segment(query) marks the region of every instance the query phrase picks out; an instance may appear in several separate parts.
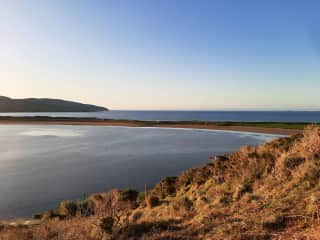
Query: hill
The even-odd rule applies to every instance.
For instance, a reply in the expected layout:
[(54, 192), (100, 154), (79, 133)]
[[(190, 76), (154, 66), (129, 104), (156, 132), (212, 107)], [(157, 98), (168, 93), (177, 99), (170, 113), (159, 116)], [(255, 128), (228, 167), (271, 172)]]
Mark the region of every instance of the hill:
[(294, 239), (320, 239), (320, 128), (316, 126), (309, 126), (300, 134), (268, 142), (256, 147), (242, 147), (239, 151), (223, 156), (213, 157), (208, 164), (187, 171), (177, 177), (167, 177), (157, 184), (153, 189), (139, 193), (134, 190), (115, 190), (108, 192), (94, 194), (81, 201), (63, 201), (57, 209), (33, 216), (37, 219), (41, 219), (41, 224), (35, 226), (13, 227), (3, 226), (0, 232), (0, 239), (8, 240), (15, 239), (42, 239), (46, 240), (53, 239), (89, 239), (93, 240), (110, 239), (149, 239), (153, 240), (202, 239), (233, 239), (237, 240)]
[(38, 99), (34, 98), (20, 99), (12, 99), (4, 96), (0, 96), (0, 112), (89, 112), (106, 111), (109, 109), (102, 107), (88, 104), (84, 104), (76, 102), (68, 101), (57, 99), (52, 99), (42, 98)]

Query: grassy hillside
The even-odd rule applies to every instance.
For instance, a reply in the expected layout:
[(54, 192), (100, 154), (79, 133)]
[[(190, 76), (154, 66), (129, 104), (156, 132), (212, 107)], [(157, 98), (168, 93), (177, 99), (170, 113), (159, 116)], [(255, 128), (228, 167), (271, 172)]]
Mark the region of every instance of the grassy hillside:
[(93, 105), (79, 103), (77, 102), (68, 101), (57, 99), (38, 99), (34, 98), (22, 99), (13, 99), (6, 97), (0, 96), (0, 112), (89, 112), (104, 111), (109, 110), (105, 108)]
[(3, 226), (0, 232), (0, 239), (63, 239), (93, 239), (151, 239), (155, 240), (174, 239), (295, 239), (319, 239), (320, 231), (320, 128), (316, 126), (309, 126), (300, 134), (287, 138), (283, 138), (254, 147), (243, 147), (238, 151), (225, 156), (215, 157), (206, 165), (189, 170), (177, 177), (166, 177), (152, 189), (139, 193), (133, 190), (115, 190), (108, 192), (94, 194), (82, 201), (65, 201), (55, 210), (34, 216), (42, 220), (41, 225), (25, 227), (13, 227)]

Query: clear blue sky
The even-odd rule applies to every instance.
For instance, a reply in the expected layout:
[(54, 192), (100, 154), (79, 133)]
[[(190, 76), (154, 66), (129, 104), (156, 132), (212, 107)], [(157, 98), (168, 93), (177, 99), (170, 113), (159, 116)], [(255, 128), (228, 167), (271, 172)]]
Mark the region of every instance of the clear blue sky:
[(115, 109), (313, 109), (320, 109), (320, 0), (268, 0), (262, 1), (250, 0), (198, 0), (127, 0), (102, 1), (58, 0), (2, 0), (0, 6), (0, 94), (18, 98), (27, 97), (51, 97), (68, 99), (101, 105)]

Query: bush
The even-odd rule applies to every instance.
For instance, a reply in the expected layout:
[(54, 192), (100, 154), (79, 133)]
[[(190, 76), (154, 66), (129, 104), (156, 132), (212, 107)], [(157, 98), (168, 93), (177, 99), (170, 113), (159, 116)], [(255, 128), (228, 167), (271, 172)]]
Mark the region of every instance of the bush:
[(120, 196), (121, 200), (126, 201), (136, 201), (139, 193), (137, 191), (130, 189), (125, 189), (120, 192)]
[(284, 162), (284, 166), (288, 169), (292, 170), (298, 166), (305, 162), (305, 158), (304, 157), (294, 156), (290, 156), (286, 158)]
[(44, 214), (34, 214), (33, 213), (32, 218), (38, 220), (42, 219), (43, 215)]
[(141, 218), (143, 214), (141, 211), (138, 211), (134, 213), (132, 217), (133, 222), (135, 222)]
[(80, 201), (77, 203), (78, 207), (78, 211), (80, 212), (81, 216), (86, 216), (93, 215), (94, 213), (94, 211), (92, 203), (89, 199), (85, 199), (85, 200)]
[(251, 193), (253, 191), (251, 183), (247, 182), (244, 182), (242, 186), (240, 191), (242, 194), (247, 193)]
[(139, 192), (137, 198), (137, 203), (139, 203), (139, 204), (143, 202), (144, 200), (145, 202), (146, 194), (145, 192)]
[(160, 205), (160, 202), (158, 197), (154, 196), (149, 196), (149, 194), (146, 198), (146, 203), (149, 208), (152, 208), (156, 206)]
[(193, 209), (193, 202), (187, 197), (181, 197), (172, 203), (172, 206), (174, 210), (179, 212), (179, 213), (183, 215), (188, 214), (190, 214)]
[(259, 159), (260, 156), (259, 155), (256, 151), (252, 151), (254, 152), (249, 152), (248, 155), (249, 158), (254, 158)]
[(225, 194), (220, 198), (219, 202), (223, 205), (227, 205), (231, 203), (232, 201), (232, 194)]
[(303, 134), (303, 138), (300, 144), (303, 150), (308, 156), (313, 157), (315, 153), (316, 154), (320, 152), (320, 127), (316, 125), (308, 125), (304, 130)]
[(176, 193), (176, 189), (175, 185), (177, 178), (178, 177), (165, 177), (165, 179), (163, 181), (164, 188), (163, 189), (163, 194), (166, 195), (174, 195)]
[[(168, 238), (159, 236), (156, 234), (159, 233), (164, 232), (169, 230), (172, 231), (176, 231), (180, 229), (180, 228), (176, 225), (181, 223), (180, 221), (169, 219), (171, 220), (157, 222), (157, 221), (150, 222), (132, 223), (128, 224), (116, 229), (113, 230), (115, 230), (112, 236), (112, 239), (122, 240), (135, 239), (145, 239), (152, 240), (150, 239), (158, 240), (163, 239), (161, 240), (178, 239), (183, 239), (181, 238), (171, 238), (173, 237)], [(152, 236), (148, 235), (146, 235), (150, 233), (152, 234)]]
[(62, 217), (54, 211), (50, 210), (51, 211), (47, 211), (42, 214), (41, 215), (41, 220), (46, 220), (59, 217), (60, 218)]
[(252, 184), (250, 182), (246, 181), (245, 181), (238, 189), (236, 193), (236, 198), (239, 199), (246, 193), (252, 193), (253, 191)]
[(177, 177), (165, 177), (165, 178), (161, 180), (159, 184), (157, 184), (153, 191), (153, 193), (161, 198), (165, 198), (167, 196), (174, 196), (176, 192), (176, 183)]
[(183, 207), (187, 210), (191, 210), (193, 207), (193, 203), (189, 198), (185, 197), (183, 198), (179, 201)]
[(261, 179), (264, 173), (265, 169), (262, 167), (254, 169), (252, 176), (256, 179)]
[(268, 230), (280, 230), (286, 226), (284, 217), (276, 215), (272, 215), (267, 218), (262, 224), (263, 229)]
[(107, 217), (102, 219), (101, 219), (100, 223), (100, 227), (105, 233), (112, 234), (114, 223), (114, 219), (111, 217)]
[(77, 212), (77, 203), (73, 201), (64, 201), (60, 203), (59, 210), (59, 214), (66, 216), (75, 216)]
[(170, 185), (175, 183), (177, 179), (177, 177), (165, 177), (163, 181)]

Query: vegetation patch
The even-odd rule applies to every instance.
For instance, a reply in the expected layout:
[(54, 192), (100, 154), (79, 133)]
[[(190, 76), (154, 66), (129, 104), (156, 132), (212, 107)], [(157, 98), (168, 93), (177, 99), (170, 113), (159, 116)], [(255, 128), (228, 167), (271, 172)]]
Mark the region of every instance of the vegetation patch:
[(146, 204), (148, 208), (152, 208), (160, 205), (160, 201), (158, 197), (156, 196), (148, 195), (146, 198)]
[[(232, 239), (236, 240), (257, 239), (304, 239), (317, 240), (320, 235), (320, 128), (314, 125), (304, 132), (291, 137), (282, 138), (254, 147), (243, 147), (237, 152), (226, 155), (226, 158), (213, 161), (203, 166), (191, 169), (177, 177), (168, 177), (164, 179), (152, 189), (146, 193), (128, 189), (124, 190), (116, 190), (92, 195), (88, 199), (81, 201), (64, 201), (57, 210), (45, 212), (34, 217), (38, 219), (48, 219), (37, 226), (18, 227), (6, 226), (0, 231), (0, 239), (13, 240), (51, 240), (55, 239), (64, 240), (75, 239), (79, 240), (124, 239), (150, 240), (179, 239), (197, 240), (208, 239)], [(81, 209), (94, 209), (90, 214), (83, 214)]]
[(114, 223), (115, 223), (113, 218), (111, 217), (105, 217), (107, 218), (102, 218), (100, 222), (100, 228), (105, 232), (109, 234), (112, 234), (113, 230)]
[(74, 201), (63, 201), (62, 203), (61, 201), (58, 211), (58, 213), (63, 216), (75, 216), (77, 212), (78, 207), (76, 202)]
[(219, 200), (219, 201), (222, 205), (226, 205), (225, 206), (230, 204), (233, 200), (232, 193), (227, 193), (223, 194)]

